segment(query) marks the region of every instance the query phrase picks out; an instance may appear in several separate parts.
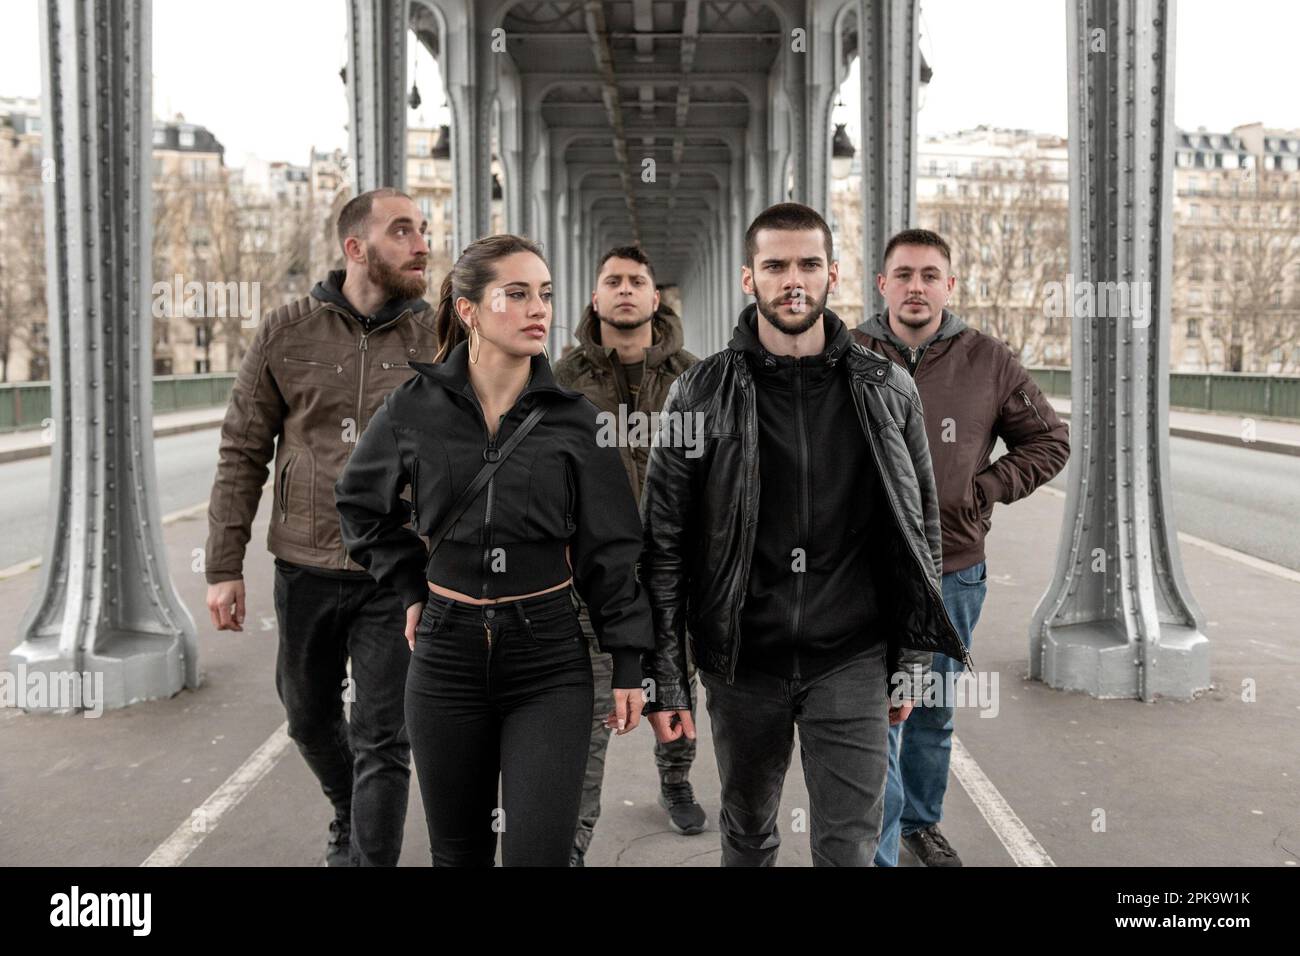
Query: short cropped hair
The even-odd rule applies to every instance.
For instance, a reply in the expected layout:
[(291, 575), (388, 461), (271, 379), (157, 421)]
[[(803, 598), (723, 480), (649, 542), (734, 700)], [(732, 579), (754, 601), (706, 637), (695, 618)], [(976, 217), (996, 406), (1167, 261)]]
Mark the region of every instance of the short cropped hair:
[(890, 238), (885, 248), (881, 266), (882, 274), (885, 269), (891, 252), (898, 246), (903, 245), (929, 246), (938, 249), (948, 263), (950, 270), (952, 261), (950, 248), (947, 242), (937, 233), (929, 230), (921, 229), (907, 229), (896, 234)]
[(810, 207), (799, 203), (786, 202), (772, 205), (760, 213), (749, 226), (745, 235), (746, 264), (752, 269), (757, 250), (756, 235), (761, 230), (801, 231), (817, 228), (823, 233), (828, 267), (834, 259), (832, 232), (822, 216)]
[(605, 252), (599, 261), (597, 271), (598, 276), (602, 270), (605, 263), (612, 258), (622, 258), (634, 261), (646, 267), (652, 283), (655, 281), (655, 272), (650, 259), (641, 247), (636, 245), (627, 245), (612, 248)]

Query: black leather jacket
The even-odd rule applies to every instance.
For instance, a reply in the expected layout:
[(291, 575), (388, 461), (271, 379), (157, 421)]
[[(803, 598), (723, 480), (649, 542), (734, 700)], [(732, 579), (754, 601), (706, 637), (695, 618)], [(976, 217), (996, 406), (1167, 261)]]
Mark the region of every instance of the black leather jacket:
[[(730, 347), (705, 359), (683, 373), (669, 390), (658, 439), (651, 452), (641, 507), (645, 536), (640, 575), (649, 593), (657, 646), (644, 660), (645, 674), (655, 681), (655, 693), (645, 710), (689, 709), (684, 637), (688, 630), (698, 667), (733, 681), (740, 647), (739, 623), (746, 592), (758, 518), (759, 466), (754, 381), (736, 340)], [(848, 366), (854, 402), (865, 439), (877, 465), (892, 520), (884, 525), (892, 531), (879, 544), (874, 562), (888, 635), (890, 673), (901, 680), (904, 699), (919, 699), (924, 687), (913, 681), (926, 676), (935, 650), (974, 667), (944, 608), (941, 589), (942, 559), (938, 500), (918, 391), (906, 371), (885, 357), (853, 343), (846, 332), (830, 342)], [(704, 450), (694, 458), (672, 432), (681, 413), (704, 413)], [(830, 312), (828, 326), (843, 324)]]
[[(640, 657), (653, 643), (646, 595), (635, 574), (642, 536), (635, 502), (617, 448), (598, 443), (597, 410), (582, 394), (555, 384), (548, 363), (540, 355), (533, 357), (530, 382), (499, 426), (495, 440), (489, 439), (481, 408), (467, 376), (467, 346), (461, 342), (442, 364), (410, 363), (417, 374), (389, 393), (361, 436), (334, 489), (343, 540), (352, 558), (381, 583), (393, 587), (405, 608), (428, 599), (427, 579), (486, 598), (526, 592), (521, 582), (531, 581), (538, 587), (557, 583), (572, 574), (577, 592), (587, 604), (601, 648), (614, 654), (615, 687), (638, 687), (641, 681)], [(431, 536), (480, 470), (490, 449), (506, 442), (537, 402), (549, 406), (545, 415), (505, 461), (431, 556), (421, 536)], [(400, 496), (408, 484), (413, 489), (409, 502)]]

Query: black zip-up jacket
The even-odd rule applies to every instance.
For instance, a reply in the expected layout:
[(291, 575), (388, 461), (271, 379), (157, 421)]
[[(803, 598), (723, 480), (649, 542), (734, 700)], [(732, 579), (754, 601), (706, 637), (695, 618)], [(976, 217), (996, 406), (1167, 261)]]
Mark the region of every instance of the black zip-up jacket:
[[(661, 418), (660, 440), (652, 447), (641, 508), (646, 537), (640, 572), (649, 592), (655, 631), (655, 651), (645, 661), (646, 674), (655, 682), (655, 694), (646, 711), (689, 709), (684, 639), (689, 630), (698, 667), (733, 682), (741, 643), (739, 624), (747, 591), (760, 499), (755, 387), (740, 337), (682, 374), (671, 388)], [(871, 550), (882, 629), (887, 636), (890, 674), (900, 680), (904, 699), (920, 697), (933, 651), (973, 665), (944, 608), (941, 587), (942, 554), (938, 503), (918, 391), (907, 371), (880, 355), (854, 343), (843, 350), (861, 435), (873, 457), (888, 515)], [(694, 458), (672, 434), (682, 414), (703, 414), (704, 452)]]
[(825, 346), (819, 354), (796, 358), (768, 353), (758, 337), (757, 309), (746, 309), (732, 341), (745, 352), (754, 383), (759, 431), (760, 488), (759, 516), (745, 604), (739, 627), (746, 647), (738, 665), (788, 679), (812, 679), (885, 638), (876, 620), (877, 603), (872, 554), (883, 503), (870, 452), (863, 441), (844, 441), (859, 431), (847, 368), (841, 357), (853, 340), (844, 323), (829, 315), (824, 318)]
[[(597, 445), (597, 410), (583, 395), (556, 385), (546, 359), (533, 357), (529, 384), (500, 423), (494, 440), (488, 434), (480, 404), (468, 379), (467, 346), (461, 342), (442, 364), (410, 363), (417, 374), (390, 393), (365, 430), (334, 489), (344, 542), (351, 556), (379, 582), (393, 587), (406, 607), (428, 600), (427, 580), (474, 596), (496, 597), (540, 590), (568, 578), (570, 562), (576, 589), (587, 605), (601, 648), (614, 656), (614, 687), (640, 686), (640, 655), (654, 646), (647, 599), (635, 573), (642, 540), (637, 508), (616, 448)], [(500, 467), (431, 556), (421, 536), (431, 535), (483, 466), (487, 454), (504, 443), (538, 402), (547, 404), (546, 414)], [(410, 485), (410, 504), (399, 495)]]

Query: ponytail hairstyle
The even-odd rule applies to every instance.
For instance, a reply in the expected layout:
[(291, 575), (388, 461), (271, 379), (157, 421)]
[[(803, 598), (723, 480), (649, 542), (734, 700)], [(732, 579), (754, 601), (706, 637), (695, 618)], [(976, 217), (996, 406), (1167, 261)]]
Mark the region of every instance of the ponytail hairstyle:
[(502, 258), (521, 252), (530, 252), (545, 262), (545, 258), (539, 245), (528, 238), (511, 234), (499, 234), (475, 240), (466, 247), (442, 282), (435, 314), (435, 328), (440, 345), (434, 361), (442, 363), (457, 345), (469, 337), (466, 328), (455, 310), (455, 301), (462, 296), (474, 303), (481, 302), (489, 284), (497, 278), (495, 263)]

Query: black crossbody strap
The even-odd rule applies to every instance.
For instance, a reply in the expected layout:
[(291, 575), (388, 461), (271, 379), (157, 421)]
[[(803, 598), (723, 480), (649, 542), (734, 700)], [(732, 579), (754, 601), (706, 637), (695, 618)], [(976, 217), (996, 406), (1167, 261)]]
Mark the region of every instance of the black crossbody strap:
[[(486, 462), (462, 494), (431, 538), (429, 551), (430, 555), (435, 551), (449, 532), (451, 528), (485, 487), (495, 472), (545, 414), (547, 406), (539, 403), (499, 449), (487, 449), (484, 453)], [(495, 458), (488, 458), (489, 450), (496, 453)]]

